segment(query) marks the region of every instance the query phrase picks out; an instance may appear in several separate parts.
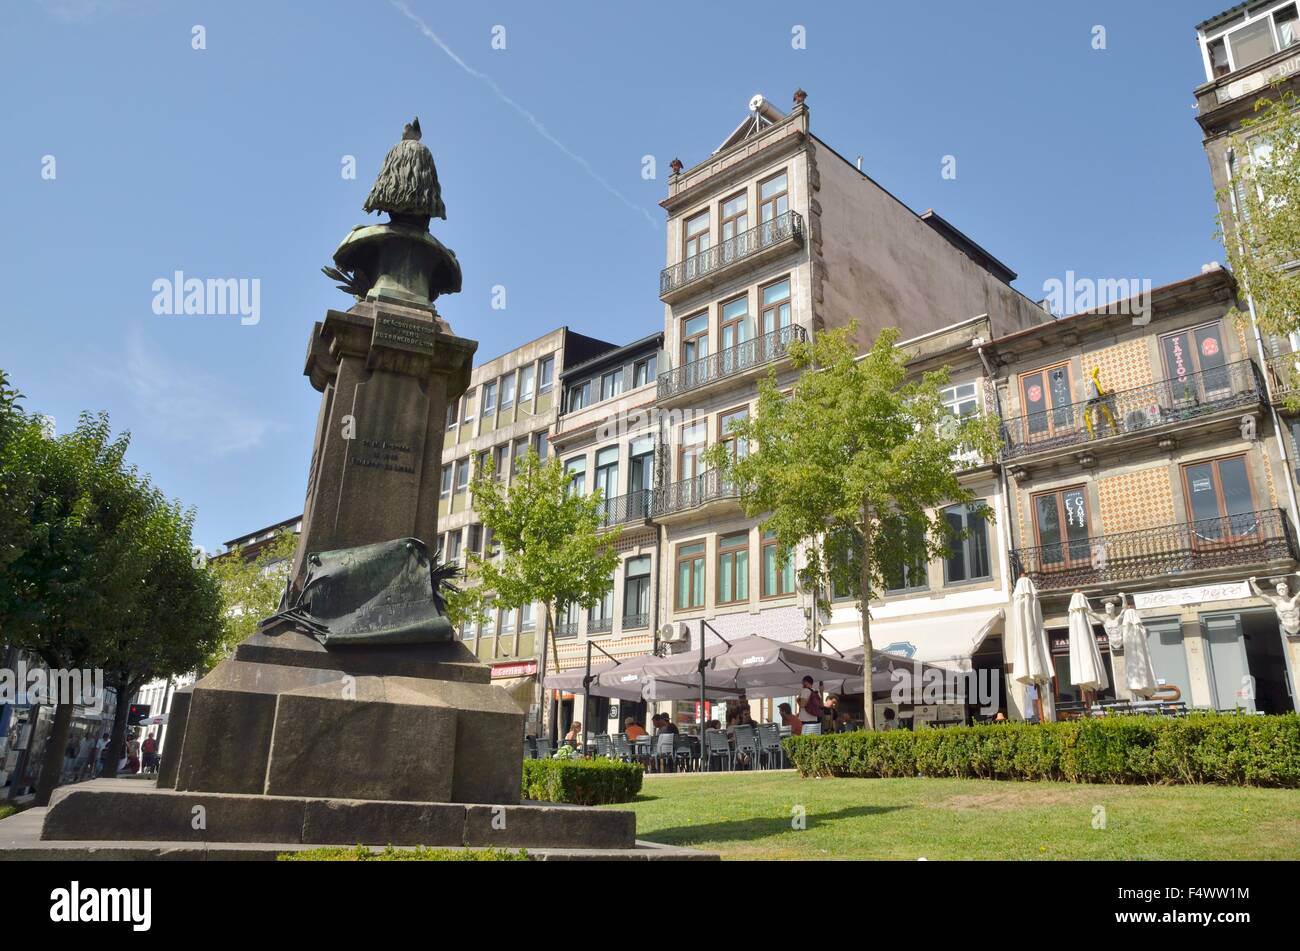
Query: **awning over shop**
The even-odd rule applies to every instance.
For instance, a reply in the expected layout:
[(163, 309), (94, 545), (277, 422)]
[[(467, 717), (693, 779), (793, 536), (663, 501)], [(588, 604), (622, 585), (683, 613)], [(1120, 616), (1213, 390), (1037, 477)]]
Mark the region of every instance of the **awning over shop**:
[[(906, 619), (871, 622), (871, 638), (876, 651), (887, 652), (928, 664), (957, 669), (969, 669), (969, 663), (989, 635), (1001, 631), (1005, 618), (1005, 611), (1000, 608), (968, 611)], [(862, 650), (859, 644), (853, 651), (836, 644), (848, 657), (861, 656)]]

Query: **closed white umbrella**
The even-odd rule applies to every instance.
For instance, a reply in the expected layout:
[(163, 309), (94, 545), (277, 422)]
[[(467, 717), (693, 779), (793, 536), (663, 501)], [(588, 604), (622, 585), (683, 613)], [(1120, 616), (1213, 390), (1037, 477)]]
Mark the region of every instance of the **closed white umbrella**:
[(1149, 652), (1146, 627), (1136, 609), (1130, 607), (1124, 611), (1120, 623), (1125, 660), (1125, 678), (1127, 687), (1132, 694), (1145, 699), (1155, 693), (1159, 686), (1156, 677)]
[(1102, 691), (1110, 685), (1092, 627), (1090, 617), (1090, 605), (1086, 596), (1076, 591), (1070, 600), (1068, 616), (1070, 672), (1073, 684), (1087, 691)]
[(1040, 685), (1051, 681), (1052, 671), (1049, 649), (1037, 592), (1033, 582), (1026, 576), (1021, 576), (1014, 588), (1011, 616), (1008, 625), (1012, 645), (1012, 677), (1017, 683)]

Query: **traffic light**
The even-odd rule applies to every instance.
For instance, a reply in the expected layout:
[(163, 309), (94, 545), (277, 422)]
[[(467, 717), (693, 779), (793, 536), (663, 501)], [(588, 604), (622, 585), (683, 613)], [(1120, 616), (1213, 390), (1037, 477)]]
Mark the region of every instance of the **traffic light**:
[(150, 715), (151, 706), (147, 704), (131, 704), (128, 713), (128, 726), (137, 726)]

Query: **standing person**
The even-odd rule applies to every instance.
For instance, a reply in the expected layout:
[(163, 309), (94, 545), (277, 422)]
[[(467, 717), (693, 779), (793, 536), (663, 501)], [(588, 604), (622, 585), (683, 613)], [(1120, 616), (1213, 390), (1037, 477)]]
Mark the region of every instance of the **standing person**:
[(95, 752), (95, 776), (101, 776), (106, 766), (111, 744), (109, 733), (104, 733), (96, 745)]
[(823, 705), (821, 695), (815, 688), (814, 679), (810, 676), (805, 676), (802, 680), (802, 685), (797, 698), (799, 720), (805, 725), (812, 723), (820, 723), (823, 710)]
[(141, 753), (140, 744), (137, 733), (132, 732), (129, 739), (126, 752), (127, 756), (127, 771), (132, 774), (137, 774), (140, 770), (140, 757)]
[(141, 748), (143, 757), (142, 763), (145, 773), (152, 773), (156, 771), (157, 763), (157, 742), (152, 733), (146, 736)]

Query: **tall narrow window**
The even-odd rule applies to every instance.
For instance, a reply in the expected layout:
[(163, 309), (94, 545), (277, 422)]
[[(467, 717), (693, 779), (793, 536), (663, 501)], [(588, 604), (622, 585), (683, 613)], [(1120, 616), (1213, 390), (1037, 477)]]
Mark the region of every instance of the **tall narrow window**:
[(568, 484), (568, 491), (575, 496), (586, 496), (586, 457), (578, 456), (565, 462), (565, 470), (569, 477)]
[(484, 384), (483, 389), (483, 397), (482, 414), (485, 416), (493, 414), (496, 410), (497, 384), (496, 380)]
[(1214, 543), (1257, 534), (1259, 530), (1255, 498), (1245, 455), (1185, 465), (1183, 471), (1189, 517), (1193, 521), (1193, 541)]
[(442, 466), (441, 472), (440, 491), (440, 498), (448, 498), (452, 495), (453, 475), (453, 464), (449, 463)]
[(1022, 405), (1024, 410), (1023, 437), (1027, 444), (1050, 440), (1054, 435), (1074, 432), (1081, 418), (1073, 404), (1073, 388), (1068, 363), (1020, 375)]
[(1033, 514), (1041, 568), (1050, 571), (1090, 563), (1090, 520), (1084, 487), (1075, 487), (1033, 496)]
[(749, 559), (749, 532), (740, 532), (722, 536), (718, 540), (718, 561), (717, 598), (719, 605), (748, 601)]
[(764, 181), (759, 185), (760, 221), (764, 226), (763, 243), (771, 241), (775, 233), (772, 228), (772, 223), (789, 210), (787, 174), (783, 172)]
[(456, 463), (456, 473), (455, 494), (462, 494), (466, 492), (468, 487), (470, 471), (470, 459), (467, 457), (460, 460)]
[(472, 388), (466, 392), (464, 399), (464, 410), (462, 416), (462, 423), (467, 424), (471, 423), (474, 419), (476, 414), (476, 403), (477, 391)]
[(762, 537), (762, 596), (766, 598), (784, 596), (793, 594), (795, 589), (795, 570), (794, 561), (779, 545), (774, 532), (764, 530)]
[(949, 507), (943, 511), (948, 525), (949, 534), (948, 545), (950, 554), (945, 561), (945, 583), (951, 584), (991, 578), (991, 563), (989, 554), (987, 521), (981, 505), (959, 505)]
[(720, 241), (722, 253), (730, 259), (749, 250), (738, 246), (735, 240), (749, 229), (748, 194), (743, 191), (724, 200), (720, 209)]
[(705, 210), (686, 220), (684, 224), (684, 236), (683, 259), (687, 261), (710, 248), (709, 219), (709, 211)]
[(773, 334), (790, 326), (792, 322), (792, 316), (790, 294), (790, 282), (787, 278), (764, 287), (760, 290), (762, 331), (764, 335)]
[(532, 400), (534, 395), (535, 377), (535, 365), (529, 364), (521, 369), (519, 373), (519, 392), (518, 396), (520, 403)]
[(619, 494), (618, 487), (619, 447), (615, 445), (598, 450), (596, 457), (595, 481), (594, 489), (602, 492), (602, 504), (607, 515), (612, 511), (611, 506), (614, 500)]
[(640, 556), (628, 559), (625, 569), (625, 575), (622, 628), (626, 629), (646, 627), (649, 623), (650, 603), (651, 556)]
[(708, 431), (706, 422), (699, 422), (683, 426), (681, 430), (681, 443), (679, 447), (678, 469), (679, 481), (692, 479), (702, 474), (703, 469), (702, 456), (707, 447)]
[(724, 444), (733, 458), (742, 458), (748, 455), (748, 442), (740, 439), (734, 434), (734, 428), (748, 419), (749, 411), (746, 406), (720, 415), (718, 423), (718, 441)]
[(656, 355), (651, 356), (635, 363), (633, 388), (644, 386), (655, 381), (656, 377)]
[(554, 367), (555, 363), (554, 356), (547, 356), (540, 361), (539, 366), (539, 393), (546, 393), (553, 387), (554, 375)]
[(580, 383), (571, 385), (568, 390), (566, 411), (571, 413), (585, 408), (590, 402), (591, 380), (585, 380)]
[(684, 320), (682, 326), (681, 362), (684, 366), (706, 358), (709, 351), (709, 316), (706, 311)]
[(504, 409), (513, 405), (515, 397), (516, 376), (512, 373), (501, 378), (500, 401), (500, 408)]
[(1173, 383), (1173, 398), (1180, 402), (1201, 402), (1224, 395), (1232, 389), (1226, 366), (1227, 362), (1220, 322), (1216, 322), (1161, 336), (1161, 347), (1167, 376)]
[(604, 373), (600, 379), (600, 399), (605, 400), (613, 398), (623, 393), (624, 375), (624, 369), (620, 368)]
[(722, 304), (720, 330), (720, 349), (725, 352), (734, 348), (753, 338), (754, 334), (753, 320), (750, 315), (747, 293)]
[(927, 565), (925, 549), (925, 530), (923, 525), (899, 517), (893, 530), (900, 539), (896, 555), (885, 569), (886, 592), (891, 594), (928, 588)]
[(678, 610), (687, 610), (704, 606), (705, 560), (705, 544), (700, 542), (678, 546), (676, 561), (676, 596), (675, 603)]

